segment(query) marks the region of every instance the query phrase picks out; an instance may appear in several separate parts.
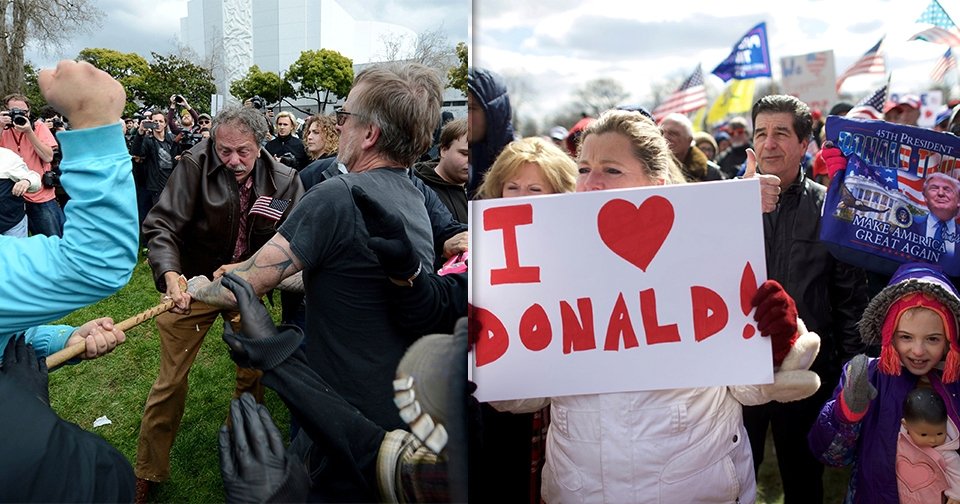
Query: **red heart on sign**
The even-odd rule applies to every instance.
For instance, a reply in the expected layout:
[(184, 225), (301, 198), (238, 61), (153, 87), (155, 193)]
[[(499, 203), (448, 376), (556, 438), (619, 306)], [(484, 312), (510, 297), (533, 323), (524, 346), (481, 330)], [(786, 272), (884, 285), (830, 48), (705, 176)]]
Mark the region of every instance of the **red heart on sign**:
[(665, 198), (658, 196), (652, 196), (641, 203), (638, 207), (626, 200), (614, 199), (603, 205), (598, 215), (598, 231), (603, 242), (611, 251), (644, 271), (659, 251), (671, 229), (674, 221), (674, 212), (672, 204)]

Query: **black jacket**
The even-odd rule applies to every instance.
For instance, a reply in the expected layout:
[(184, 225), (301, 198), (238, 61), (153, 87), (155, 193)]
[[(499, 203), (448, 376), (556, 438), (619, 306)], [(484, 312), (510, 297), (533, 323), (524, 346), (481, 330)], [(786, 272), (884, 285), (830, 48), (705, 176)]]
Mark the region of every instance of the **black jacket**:
[(825, 187), (805, 177), (798, 167), (800, 174), (797, 181), (782, 192), (777, 210), (763, 215), (765, 251), (768, 277), (781, 283), (789, 294), (795, 299), (800, 317), (810, 331), (816, 332), (821, 337), (821, 350), (811, 369), (821, 375), (826, 386), (831, 376), (838, 376), (842, 362), (866, 349), (861, 340), (857, 324), (868, 301), (865, 272), (861, 269), (836, 260), (820, 240), (821, 210), (825, 196)]
[(280, 157), (287, 153), (292, 154), (296, 161), (296, 165), (288, 165), (299, 171), (304, 168), (309, 164), (309, 159), (302, 141), (293, 135), (285, 137), (278, 136), (268, 142), (264, 147), (269, 153), (276, 157)]
[[(157, 140), (153, 133), (149, 131), (143, 135), (135, 134), (132, 143), (132, 154), (140, 157), (146, 174), (146, 190), (157, 193), (162, 192), (177, 162), (175, 158), (180, 153), (174, 138), (169, 132), (165, 132), (163, 141)], [(172, 163), (169, 170), (160, 169), (160, 149), (168, 152)]]
[(439, 162), (423, 162), (414, 165), (414, 173), (428, 186), (436, 193), (440, 200), (460, 223), (467, 224), (467, 198), (464, 186), (448, 182), (438, 175), (435, 170)]

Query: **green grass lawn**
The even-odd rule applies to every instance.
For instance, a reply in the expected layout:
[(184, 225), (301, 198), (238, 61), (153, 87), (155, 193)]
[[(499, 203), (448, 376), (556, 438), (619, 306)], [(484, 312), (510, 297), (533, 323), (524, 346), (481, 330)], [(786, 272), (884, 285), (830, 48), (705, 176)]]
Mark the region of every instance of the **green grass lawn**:
[[(159, 370), (159, 337), (154, 322), (150, 321), (128, 331), (127, 341), (105, 357), (56, 370), (50, 374), (50, 397), (53, 408), (64, 418), (102, 436), (134, 463), (141, 417), (145, 401)], [(221, 339), (222, 323), (217, 322), (207, 335), (189, 378), (189, 391), (184, 418), (171, 454), (171, 479), (159, 486), (152, 498), (159, 502), (222, 502), (224, 497), (219, 471), (217, 432), (226, 417), (234, 385), (235, 368)], [(95, 317), (110, 316), (119, 321), (160, 303), (160, 295), (154, 287), (149, 267), (141, 259), (129, 284), (116, 294), (96, 304), (73, 313), (59, 322), (78, 325)], [(288, 432), (289, 413), (277, 396), (268, 389), (267, 404), (282, 432)], [(94, 419), (104, 415), (112, 421), (110, 425), (93, 428)], [(279, 302), (273, 312), (279, 317)]]
[[(159, 363), (159, 338), (153, 321), (127, 331), (127, 342), (105, 357), (56, 370), (50, 376), (50, 395), (52, 406), (62, 417), (102, 436), (134, 463), (141, 416), (147, 395), (157, 375)], [(190, 388), (184, 418), (171, 455), (171, 479), (157, 488), (152, 498), (158, 502), (221, 502), (224, 498), (218, 463), (217, 433), (226, 416), (234, 385), (234, 366), (221, 339), (222, 324), (217, 322), (208, 334), (190, 374)], [(129, 284), (115, 295), (62, 319), (62, 323), (77, 325), (96, 317), (109, 316), (119, 321), (157, 304), (161, 297), (154, 287), (149, 267), (141, 259)], [(772, 439), (768, 439), (765, 460), (759, 479), (758, 503), (770, 504), (783, 502)], [(845, 492), (848, 471), (826, 468), (826, 504), (841, 503)], [(286, 435), (290, 414), (277, 396), (267, 389), (267, 404), (282, 432)], [(93, 429), (93, 420), (106, 415), (114, 423)], [(276, 320), (279, 316), (279, 303), (272, 309)]]

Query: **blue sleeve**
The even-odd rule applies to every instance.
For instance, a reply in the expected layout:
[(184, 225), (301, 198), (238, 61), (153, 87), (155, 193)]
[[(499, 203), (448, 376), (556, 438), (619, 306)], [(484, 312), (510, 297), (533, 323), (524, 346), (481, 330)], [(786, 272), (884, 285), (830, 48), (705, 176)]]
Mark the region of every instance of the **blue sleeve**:
[[(63, 349), (66, 345), (67, 340), (76, 328), (72, 326), (62, 325), (46, 325), (30, 328), (24, 332), (26, 343), (33, 345), (37, 357), (46, 357)], [(0, 355), (13, 335), (13, 334), (0, 335)]]
[(0, 334), (10, 334), (62, 317), (78, 308), (94, 303), (114, 293), (128, 282), (137, 260), (138, 234), (138, 217), (131, 163), (120, 124), (59, 133), (63, 154), (61, 183), (72, 199), (65, 209), (66, 220), (62, 237), (32, 236), (28, 238), (0, 237), (0, 325)]

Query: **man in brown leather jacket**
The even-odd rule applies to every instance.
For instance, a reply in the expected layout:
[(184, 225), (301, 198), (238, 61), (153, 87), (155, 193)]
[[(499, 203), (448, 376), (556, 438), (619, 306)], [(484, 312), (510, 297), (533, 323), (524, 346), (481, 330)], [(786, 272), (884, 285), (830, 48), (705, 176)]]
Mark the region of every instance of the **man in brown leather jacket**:
[[(151, 482), (161, 482), (169, 478), (169, 454), (183, 414), (187, 390), (187, 375), (206, 333), (219, 315), (229, 321), (237, 310), (224, 310), (199, 302), (191, 303), (191, 296), (180, 289), (177, 279), (180, 274), (190, 277), (198, 275), (214, 276), (223, 266), (245, 260), (270, 239), (304, 192), (296, 171), (281, 164), (259, 146), (267, 131), (267, 125), (260, 112), (250, 108), (229, 108), (220, 112), (214, 120), (211, 137), (183, 154), (157, 203), (146, 217), (143, 230), (149, 249), (148, 255), (157, 289), (176, 302), (175, 309), (157, 318), (162, 351), (159, 375), (148, 396), (141, 425), (135, 470), (138, 480), (138, 501), (144, 501)], [(246, 390), (262, 401), (262, 387), (259, 382), (260, 371), (238, 368), (235, 398)]]

